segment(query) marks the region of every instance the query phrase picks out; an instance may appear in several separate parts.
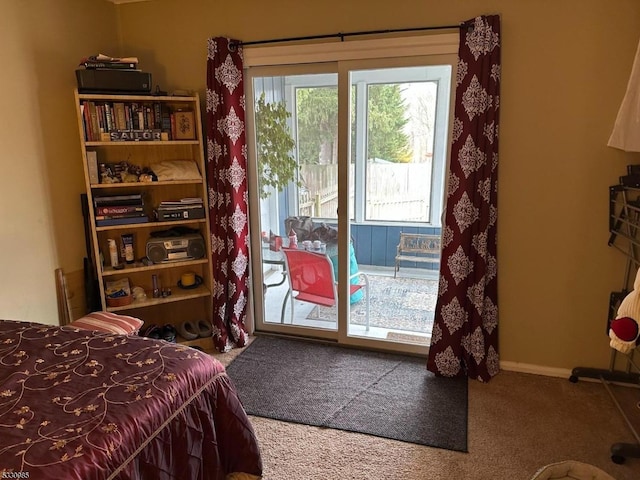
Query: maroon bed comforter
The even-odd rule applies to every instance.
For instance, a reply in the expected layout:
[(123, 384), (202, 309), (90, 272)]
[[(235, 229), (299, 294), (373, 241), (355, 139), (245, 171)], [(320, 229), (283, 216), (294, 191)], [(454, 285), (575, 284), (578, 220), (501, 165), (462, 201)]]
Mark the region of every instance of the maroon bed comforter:
[(210, 356), (191, 348), (135, 336), (121, 336), (32, 323), (0, 320), (0, 474), (13, 471), (12, 478), (81, 480), (130, 479), (224, 479), (227, 473), (242, 472), (259, 476), (262, 468), (259, 450), (254, 432), (223, 366)]

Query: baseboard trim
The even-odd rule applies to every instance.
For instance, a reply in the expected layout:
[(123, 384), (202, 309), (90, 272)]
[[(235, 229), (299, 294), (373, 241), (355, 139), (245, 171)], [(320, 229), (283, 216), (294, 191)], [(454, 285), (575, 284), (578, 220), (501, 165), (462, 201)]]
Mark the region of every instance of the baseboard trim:
[[(501, 361), (500, 366), (501, 370), (509, 371), (554, 377), (563, 378), (568, 380), (573, 371), (569, 369), (547, 367), (536, 365), (507, 361)], [(607, 383), (620, 386), (640, 389), (640, 385), (621, 382), (609, 381)], [(580, 382), (594, 382), (601, 383), (601, 379), (582, 376), (578, 378)]]
[(508, 361), (500, 361), (500, 367), (502, 370), (533, 374), (554, 377), (567, 378), (567, 380), (573, 371), (569, 369), (548, 367), (537, 365)]

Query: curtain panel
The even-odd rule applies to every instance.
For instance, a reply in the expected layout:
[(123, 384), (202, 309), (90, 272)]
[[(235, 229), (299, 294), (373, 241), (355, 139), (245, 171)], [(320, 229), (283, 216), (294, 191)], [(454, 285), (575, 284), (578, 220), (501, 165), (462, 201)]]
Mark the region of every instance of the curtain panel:
[(217, 37), (208, 39), (206, 107), (207, 173), (213, 269), (213, 338), (216, 349), (222, 352), (247, 345), (248, 336), (244, 322), (246, 318), (249, 286), (248, 198), (247, 191), (247, 151), (245, 133), (245, 102), (243, 78), (243, 48), (228, 38)]
[(612, 133), (607, 144), (608, 146), (631, 152), (640, 152), (640, 42), (639, 42), (633, 64), (632, 69), (625, 94), (617, 115)]
[(501, 71), (500, 54), (500, 19), (498, 15), (477, 17), (462, 24), (460, 31), (460, 44), (457, 70), (454, 121), (442, 243), (443, 243), (438, 295), (427, 368), (437, 375), (451, 377), (466, 376), (482, 381), (488, 381), (499, 372), (498, 339), (497, 257), (497, 201), (499, 93)]

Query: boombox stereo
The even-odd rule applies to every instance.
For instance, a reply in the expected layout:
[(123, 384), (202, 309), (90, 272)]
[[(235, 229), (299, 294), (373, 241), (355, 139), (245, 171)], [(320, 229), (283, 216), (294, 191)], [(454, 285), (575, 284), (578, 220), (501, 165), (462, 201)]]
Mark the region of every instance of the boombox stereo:
[(199, 259), (205, 257), (205, 243), (201, 234), (189, 234), (176, 237), (161, 237), (151, 238), (147, 241), (146, 248), (146, 255), (151, 262), (158, 263)]

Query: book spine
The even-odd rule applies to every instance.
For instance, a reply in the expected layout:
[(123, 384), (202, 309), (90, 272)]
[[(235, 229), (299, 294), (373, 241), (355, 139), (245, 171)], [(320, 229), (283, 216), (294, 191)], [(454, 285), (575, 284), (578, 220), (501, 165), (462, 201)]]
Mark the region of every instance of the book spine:
[(87, 164), (87, 168), (89, 179), (91, 184), (99, 184), (99, 175), (97, 159), (97, 151), (86, 151)]
[(137, 193), (135, 194), (112, 195), (102, 196), (98, 196), (94, 197), (95, 201), (103, 202), (107, 202), (113, 200), (142, 200), (142, 193)]
[(153, 128), (156, 129), (162, 129), (162, 117), (161, 104), (158, 102), (154, 102), (153, 107), (153, 111), (154, 119)]
[(204, 209), (202, 207), (195, 209), (187, 209), (171, 210), (157, 209), (157, 219), (160, 221), (174, 220), (189, 219), (201, 219), (205, 217)]
[(184, 204), (182, 205), (160, 205), (158, 208), (159, 211), (172, 211), (194, 209), (203, 209), (203, 205), (201, 204)]
[(143, 207), (144, 205), (142, 201), (132, 200), (113, 200), (108, 202), (96, 203), (95, 202), (94, 207), (109, 206), (115, 207), (116, 206), (138, 206)]
[(138, 106), (137, 115), (138, 113), (138, 129), (143, 129), (147, 128), (145, 125), (145, 114), (144, 109), (142, 106)]
[(94, 207), (109, 206), (144, 206), (143, 200), (141, 196), (131, 195), (126, 195), (124, 196), (102, 197), (94, 197)]
[(100, 69), (123, 70), (137, 70), (137, 64), (132, 62), (123, 63), (109, 62), (84, 62), (79, 65), (83, 66), (88, 69)]
[(92, 141), (92, 131), (90, 113), (89, 108), (87, 102), (83, 102), (81, 109), (83, 114), (84, 125), (85, 135), (85, 141)]
[(96, 141), (100, 139), (100, 128), (98, 115), (96, 106), (94, 102), (90, 101), (87, 104), (89, 108), (90, 117), (91, 125), (92, 141)]
[(113, 122), (112, 115), (111, 106), (109, 103), (105, 103), (104, 106), (105, 115), (106, 123), (106, 131), (109, 132), (114, 129), (113, 128)]
[(138, 106), (137, 104), (133, 103), (131, 105), (130, 103), (131, 115), (131, 129), (140, 129), (139, 125)]
[(96, 108), (98, 116), (100, 128), (100, 133), (102, 133), (106, 132), (106, 115), (104, 107), (104, 105), (100, 104), (95, 106), (97, 107)]
[(190, 217), (189, 216), (188, 212), (160, 212), (159, 210), (158, 215), (158, 221), (163, 221), (180, 220), (187, 219)]
[(162, 126), (161, 124), (162, 131), (168, 133), (170, 137), (169, 139), (172, 140), (173, 138), (171, 135), (171, 122), (170, 113), (167, 106), (161, 103), (161, 116)]
[(121, 130), (126, 129), (126, 120), (125, 107), (124, 103), (114, 103), (114, 109), (116, 116), (116, 128)]
[(120, 206), (102, 206), (96, 207), (95, 211), (96, 215), (119, 215), (135, 213), (139, 213), (144, 211), (143, 207), (139, 206), (129, 205), (124, 205)]
[(131, 105), (126, 104), (124, 105), (125, 117), (125, 129), (129, 130), (133, 128), (131, 118)]
[(100, 220), (96, 220), (96, 226), (100, 227), (101, 226), (114, 226), (123, 225), (144, 223), (148, 223), (149, 221), (148, 217), (144, 216), (145, 217), (127, 218), (117, 218)]
[(96, 215), (95, 218), (97, 220), (121, 219), (136, 219), (140, 217), (146, 217), (146, 215), (142, 212), (138, 213), (126, 213), (122, 214), (102, 215)]
[(148, 105), (146, 106), (145, 107), (145, 115), (146, 113), (145, 122), (145, 129), (151, 129), (155, 128), (152, 107)]

